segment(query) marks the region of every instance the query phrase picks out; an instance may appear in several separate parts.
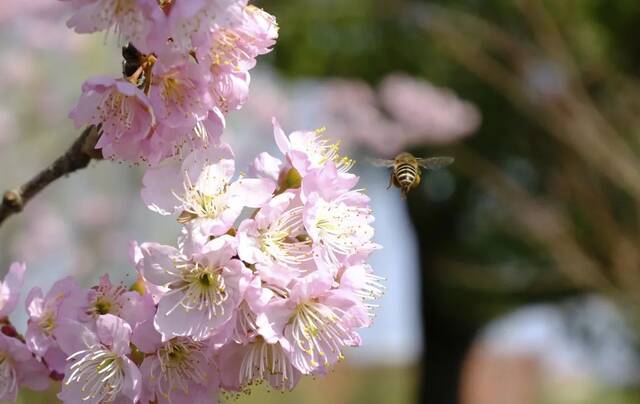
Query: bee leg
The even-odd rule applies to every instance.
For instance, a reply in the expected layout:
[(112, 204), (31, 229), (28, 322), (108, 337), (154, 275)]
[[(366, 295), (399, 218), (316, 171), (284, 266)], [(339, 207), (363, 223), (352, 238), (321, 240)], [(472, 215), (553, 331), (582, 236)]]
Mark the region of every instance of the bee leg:
[(386, 189), (389, 189), (392, 185), (394, 178), (394, 174), (392, 170), (390, 173), (388, 186), (387, 187)]
[(393, 186), (398, 188), (402, 188), (402, 186), (398, 180), (398, 178), (395, 174), (395, 172), (393, 172), (391, 178)]

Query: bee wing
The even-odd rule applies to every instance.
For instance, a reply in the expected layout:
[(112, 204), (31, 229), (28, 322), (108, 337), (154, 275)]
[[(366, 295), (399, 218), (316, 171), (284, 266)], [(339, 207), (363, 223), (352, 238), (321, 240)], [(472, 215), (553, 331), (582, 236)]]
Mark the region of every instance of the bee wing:
[(454, 158), (450, 157), (446, 157), (442, 156), (443, 157), (419, 158), (416, 159), (418, 164), (422, 167), (428, 170), (437, 169), (442, 168), (448, 166), (454, 162)]
[(373, 165), (379, 167), (392, 167), (394, 164), (394, 160), (382, 159), (368, 159), (369, 162)]

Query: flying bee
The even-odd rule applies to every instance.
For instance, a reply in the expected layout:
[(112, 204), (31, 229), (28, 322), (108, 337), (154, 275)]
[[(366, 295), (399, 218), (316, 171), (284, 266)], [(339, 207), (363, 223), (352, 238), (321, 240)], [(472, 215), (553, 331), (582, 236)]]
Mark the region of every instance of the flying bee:
[(391, 167), (391, 170), (388, 189), (393, 185), (401, 190), (401, 197), (405, 200), (408, 193), (419, 185), (421, 181), (422, 168), (430, 170), (446, 167), (454, 162), (453, 157), (438, 157), (424, 158), (416, 157), (408, 152), (401, 152), (393, 160), (377, 159), (372, 161), (373, 165), (384, 167)]

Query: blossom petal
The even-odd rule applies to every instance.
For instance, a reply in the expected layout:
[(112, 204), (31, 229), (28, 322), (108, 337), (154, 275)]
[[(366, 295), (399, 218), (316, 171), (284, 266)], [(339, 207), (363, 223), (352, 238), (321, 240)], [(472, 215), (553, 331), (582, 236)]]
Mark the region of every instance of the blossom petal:
[(97, 333), (100, 340), (103, 344), (111, 347), (111, 350), (119, 355), (124, 355), (130, 353), (130, 346), (129, 346), (132, 330), (129, 324), (119, 317), (109, 314), (99, 316), (96, 322)]
[(163, 286), (175, 280), (180, 271), (176, 267), (174, 259), (180, 256), (179, 252), (176, 248), (156, 243), (143, 243), (140, 247), (143, 256), (142, 263), (140, 270), (144, 278), (148, 281), (156, 285)]
[(254, 179), (244, 178), (232, 183), (230, 192), (233, 198), (231, 203), (237, 203), (248, 207), (257, 208), (267, 203), (275, 190), (276, 186), (275, 182), (268, 179)]

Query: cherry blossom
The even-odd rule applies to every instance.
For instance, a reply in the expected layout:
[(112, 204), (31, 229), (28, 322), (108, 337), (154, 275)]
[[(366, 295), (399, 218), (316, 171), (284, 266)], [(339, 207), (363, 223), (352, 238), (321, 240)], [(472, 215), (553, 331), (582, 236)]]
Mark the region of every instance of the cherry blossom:
[(87, 292), (79, 287), (73, 278), (67, 277), (56, 282), (45, 296), (39, 287), (32, 288), (26, 299), (26, 309), (29, 316), (28, 325), (25, 337), (28, 348), (39, 357), (44, 359), (51, 370), (62, 373), (66, 364), (66, 356), (60, 348), (55, 333), (65, 319), (80, 320), (83, 316), (82, 301)]
[(149, 165), (142, 179), (141, 199), (147, 207), (161, 216), (172, 216), (180, 228), (176, 246), (150, 241), (130, 244), (129, 255), (138, 275), (134, 284), (113, 283), (107, 273), (94, 285), (81, 288), (71, 276), (57, 281), (46, 294), (37, 286), (25, 298), (28, 323), (24, 338), (7, 318), (17, 305), (25, 273), (25, 264), (14, 263), (0, 286), (0, 400), (16, 400), (18, 388), (46, 389), (51, 379), (63, 381), (58, 396), (64, 403), (216, 403), (221, 390), (240, 392), (262, 382), (279, 391), (293, 390), (303, 375), (322, 374), (343, 357), (345, 348), (362, 344), (357, 330), (372, 324), (376, 301), (384, 292), (382, 281), (365, 261), (378, 246), (373, 240), (373, 214), (364, 190), (356, 188), (359, 178), (349, 171), (356, 162), (341, 154), (338, 142), (331, 141), (323, 129), (295, 131), (287, 135), (273, 118), (274, 140), (282, 156), (260, 153), (247, 168), (250, 175), (235, 172), (238, 165), (230, 145), (221, 141), (227, 114), (242, 107), (249, 95), (250, 73), (258, 57), (271, 51), (279, 35), (275, 17), (243, 0), (64, 0), (73, 13), (67, 24), (78, 33), (104, 32), (123, 44), (126, 62), (122, 78), (96, 76), (85, 81), (79, 100), (69, 115), (77, 127), (95, 126), (98, 132), (96, 147), (108, 159)]
[(161, 334), (164, 341), (179, 336), (189, 336), (196, 340), (203, 340), (217, 333), (223, 332), (225, 327), (232, 327), (234, 312), (242, 300), (245, 288), (250, 281), (251, 273), (240, 260), (233, 258), (235, 254), (235, 240), (229, 236), (221, 236), (203, 244), (198, 252), (188, 256), (176, 248), (152, 243), (145, 243), (140, 246), (142, 258), (138, 265), (141, 274), (147, 282), (163, 288), (164, 292), (159, 301), (154, 323), (156, 328)]
[(127, 356), (130, 352), (130, 345), (131, 327), (121, 318), (108, 314), (99, 317), (96, 322), (96, 327), (95, 331), (80, 323), (72, 320), (67, 320), (64, 325), (56, 330), (56, 336), (62, 349), (68, 356), (66, 369), (61, 391), (58, 397), (66, 403), (85, 403), (96, 404), (126, 398), (136, 403), (141, 394), (141, 375), (139, 369)]
[(267, 179), (253, 178), (241, 178), (232, 182), (235, 165), (230, 147), (226, 144), (197, 150), (188, 155), (183, 162), (173, 161), (165, 165), (148, 170), (143, 179), (142, 196), (150, 209), (164, 215), (180, 212), (178, 222), (185, 223), (193, 221), (207, 234), (220, 235), (229, 230), (244, 207), (259, 207), (268, 200), (275, 188), (275, 184)]
[(23, 386), (33, 390), (44, 390), (49, 386), (50, 382), (48, 375), (49, 372), (45, 366), (35, 358), (25, 344), (18, 339), (0, 333), (0, 400), (15, 401), (17, 397), (18, 388)]
[(23, 263), (16, 262), (10, 265), (9, 271), (2, 282), (0, 282), (0, 318), (8, 316), (17, 306), (23, 282), (26, 265)]

